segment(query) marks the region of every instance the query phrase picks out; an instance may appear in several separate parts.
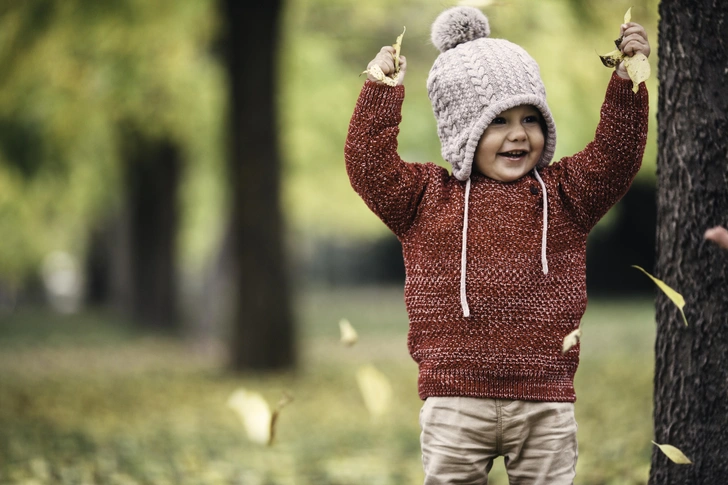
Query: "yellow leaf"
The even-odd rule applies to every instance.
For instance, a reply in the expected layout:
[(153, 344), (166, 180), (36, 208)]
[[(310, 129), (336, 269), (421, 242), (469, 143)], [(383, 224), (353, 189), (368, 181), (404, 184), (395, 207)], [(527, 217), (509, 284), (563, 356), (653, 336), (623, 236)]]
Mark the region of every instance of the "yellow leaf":
[(658, 447), (670, 460), (677, 464), (692, 464), (691, 460), (684, 455), (682, 451), (675, 447), (671, 445), (667, 444), (659, 444), (653, 441), (651, 442)]
[(275, 410), (271, 410), (267, 402), (260, 393), (241, 388), (232, 393), (226, 404), (238, 415), (241, 420), (249, 440), (255, 443), (269, 446), (272, 444), (275, 434), (275, 424), (280, 410), (293, 399), (287, 393), (278, 403)]
[(395, 68), (395, 72), (393, 76), (395, 79), (399, 73), (400, 68), (399, 63), (399, 59), (401, 48), (401, 44), (404, 34), (406, 30), (405, 26), (402, 33), (397, 37), (396, 41), (393, 45), (395, 51), (394, 58)]
[(393, 46), (395, 50), (394, 59), (395, 71), (388, 76), (384, 74), (380, 67), (376, 64), (361, 73), (362, 74), (370, 74), (377, 80), (389, 86), (396, 86), (397, 78), (400, 72), (400, 58), (401, 44), (406, 28), (406, 26), (402, 33), (397, 38)]
[(643, 53), (638, 53), (631, 57), (627, 56), (624, 57), (624, 64), (629, 76), (633, 83), (633, 92), (637, 92), (639, 88), (639, 84), (649, 78), (651, 71), (648, 59)]
[(373, 365), (366, 365), (358, 369), (356, 377), (358, 384), (367, 409), (372, 417), (377, 418), (385, 414), (389, 409), (392, 396), (392, 387), (385, 375), (380, 372)]
[(563, 340), (562, 351), (562, 355), (566, 354), (569, 350), (579, 342), (582, 334), (580, 327), (567, 335)]
[(623, 60), (624, 56), (621, 51), (617, 49), (610, 52), (606, 54), (599, 56), (602, 62), (606, 67), (613, 68), (617, 66), (619, 62)]
[(266, 401), (259, 393), (242, 389), (237, 389), (230, 397), (227, 402), (228, 406), (238, 415), (241, 420), (250, 441), (260, 444), (267, 444), (270, 439), (270, 425), (272, 418), (272, 413)]
[[(639, 53), (633, 56), (627, 56), (621, 52), (620, 47), (624, 37), (622, 36), (614, 41), (617, 49), (606, 54), (599, 56), (603, 65), (609, 68), (614, 68), (618, 66), (620, 62), (624, 62), (628, 74), (633, 83), (633, 92), (637, 93), (639, 89), (639, 84), (649, 78), (651, 73), (651, 69), (647, 57), (643, 54)], [(631, 6), (625, 14), (624, 19), (625, 24), (631, 22)]]
[(355, 344), (358, 340), (358, 335), (356, 331), (347, 319), (340, 319), (339, 324), (341, 337), (341, 341), (344, 345), (351, 346)]
[(631, 266), (641, 271), (653, 280), (653, 281), (679, 309), (683, 317), (686, 327), (688, 323), (684, 313), (683, 308), (685, 305), (685, 301), (682, 295), (674, 290), (662, 281), (659, 279), (653, 276), (641, 267), (636, 265)]

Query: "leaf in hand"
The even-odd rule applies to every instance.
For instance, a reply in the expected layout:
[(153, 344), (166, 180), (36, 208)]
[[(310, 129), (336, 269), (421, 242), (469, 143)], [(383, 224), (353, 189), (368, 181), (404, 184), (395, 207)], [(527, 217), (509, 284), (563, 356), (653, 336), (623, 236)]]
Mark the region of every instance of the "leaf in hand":
[(620, 50), (616, 49), (606, 54), (599, 56), (604, 66), (610, 68), (615, 68), (624, 57)]
[(375, 78), (378, 81), (390, 86), (397, 86), (397, 78), (400, 72), (400, 55), (402, 39), (406, 30), (406, 26), (402, 33), (397, 38), (393, 46), (395, 50), (394, 61), (395, 70), (389, 76), (385, 75), (381, 68), (376, 64), (361, 73), (363, 74), (368, 74)]
[(358, 335), (356, 331), (351, 324), (347, 319), (341, 319), (339, 322), (340, 331), (341, 335), (341, 342), (347, 346), (351, 346), (355, 344), (358, 340)]
[(564, 355), (574, 346), (579, 342), (582, 334), (580, 327), (567, 335), (563, 340), (562, 351), (562, 355)]
[[(624, 36), (622, 36), (614, 41), (617, 49), (603, 55), (599, 55), (601, 61), (605, 67), (614, 68), (618, 66), (623, 61), (629, 77), (633, 83), (633, 92), (638, 92), (640, 83), (647, 80), (650, 76), (651, 70), (647, 57), (643, 53), (638, 53), (632, 56), (628, 56), (623, 53), (620, 48)], [(631, 22), (631, 6), (624, 16), (624, 24)]]
[(659, 444), (653, 441), (651, 442), (658, 447), (670, 460), (677, 464), (692, 464), (691, 460), (684, 455), (682, 451), (675, 447), (671, 445), (667, 444)]
[(626, 55), (623, 61), (628, 74), (633, 83), (633, 92), (637, 92), (639, 88), (639, 84), (649, 78), (651, 71), (648, 59), (643, 53), (638, 53), (631, 57), (627, 56)]
[(688, 323), (684, 313), (683, 308), (685, 305), (685, 301), (682, 295), (674, 290), (669, 286), (659, 279), (653, 276), (641, 267), (636, 265), (631, 266), (641, 271), (647, 275), (666, 295), (679, 309), (683, 317), (686, 327)]
[(393, 76), (395, 80), (400, 70), (400, 63), (399, 65), (400, 59), (399, 59), (401, 48), (401, 44), (404, 34), (407, 31), (405, 26), (402, 33), (397, 37), (396, 41), (393, 45), (395, 51), (394, 58), (395, 68), (395, 72)]

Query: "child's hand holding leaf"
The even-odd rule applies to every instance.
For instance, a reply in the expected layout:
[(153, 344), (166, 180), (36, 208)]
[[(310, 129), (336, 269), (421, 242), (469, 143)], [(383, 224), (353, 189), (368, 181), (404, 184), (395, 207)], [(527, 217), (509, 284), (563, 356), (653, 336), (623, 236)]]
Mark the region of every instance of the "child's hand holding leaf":
[(633, 91), (637, 93), (639, 84), (650, 77), (650, 66), (648, 60), (651, 51), (646, 32), (642, 26), (631, 21), (631, 7), (625, 15), (624, 22), (620, 28), (620, 38), (615, 40), (616, 50), (600, 56), (603, 64), (608, 67), (616, 67), (618, 76), (633, 80)]
[(406, 69), (406, 61), (405, 57), (400, 55), (402, 38), (405, 32), (403, 31), (397, 38), (395, 43), (390, 46), (384, 46), (375, 57), (368, 65), (366, 70), (361, 74), (367, 73), (368, 80), (391, 86), (402, 85)]

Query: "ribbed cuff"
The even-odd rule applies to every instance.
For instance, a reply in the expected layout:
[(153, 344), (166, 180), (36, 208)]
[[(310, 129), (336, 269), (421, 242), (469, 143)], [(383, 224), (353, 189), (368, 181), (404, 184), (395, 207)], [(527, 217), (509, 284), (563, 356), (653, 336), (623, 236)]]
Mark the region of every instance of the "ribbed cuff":
[(404, 85), (392, 86), (380, 84), (367, 80), (362, 88), (356, 107), (358, 114), (369, 117), (373, 117), (379, 124), (387, 126), (398, 125), (401, 120), (401, 110), (405, 93)]

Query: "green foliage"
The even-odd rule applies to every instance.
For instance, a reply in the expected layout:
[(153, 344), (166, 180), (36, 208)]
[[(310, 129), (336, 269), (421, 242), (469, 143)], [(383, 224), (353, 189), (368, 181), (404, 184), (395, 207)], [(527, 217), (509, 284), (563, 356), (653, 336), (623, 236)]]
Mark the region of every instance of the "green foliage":
[[(0, 278), (17, 282), (37, 269), (42, 256), (55, 248), (83, 255), (89, 229), (107, 214), (121, 208), (118, 123), (132, 124), (150, 137), (168, 137), (180, 146), (186, 161), (180, 201), (182, 207), (181, 262), (186, 275), (199, 270), (217, 246), (226, 215), (225, 136), (224, 122), (227, 97), (224, 67), (213, 49), (221, 24), (214, 0), (93, 2), (88, 0), (17, 0), (3, 3), (0, 13), (0, 191)], [(386, 230), (351, 189), (344, 169), (343, 148), (349, 119), (363, 79), (359, 74), (382, 45), (392, 43), (406, 25), (402, 53), (408, 58), (407, 91), (400, 140), (400, 152), (406, 160), (443, 162), (424, 81), (437, 52), (431, 45), (429, 27), (436, 14), (456, 2), (320, 0), (293, 0), (284, 5), (281, 34), (279, 101), (281, 148), (285, 161), (283, 198), (286, 217), (296, 245), (314, 237), (378, 237)], [(519, 0), (493, 3), (484, 10), (490, 18), (493, 34), (521, 43), (539, 62), (558, 130), (557, 157), (578, 151), (592, 137), (609, 73), (596, 54), (612, 47), (624, 10), (633, 4), (633, 18), (646, 26), (653, 45), (653, 72), (657, 56), (657, 0), (627, 3)], [(653, 121), (644, 166), (637, 179), (652, 183), (656, 140)], [(648, 81), (654, 105), (657, 100), (655, 75)]]
[[(191, 343), (132, 331), (132, 327), (99, 314), (63, 318), (26, 309), (0, 321), (0, 433), (0, 483), (207, 484), (258, 484), (341, 485), (370, 484), (413, 485), (422, 483), (417, 414), (421, 405), (416, 393), (416, 368), (406, 351), (406, 318), (400, 287), (302, 293), (297, 306), (303, 324), (301, 346), (302, 366), (293, 374), (223, 376), (219, 371), (224, 354), (197, 348)], [(582, 326), (581, 363), (576, 382), (579, 452), (576, 484), (646, 484), (652, 446), (651, 405), (654, 312), (650, 301), (591, 302)], [(280, 412), (275, 443), (269, 448), (248, 443), (238, 417), (225, 405), (229, 395), (240, 387), (257, 390), (272, 404), (288, 391), (295, 399)], [(371, 420), (355, 382), (356, 369), (371, 362), (393, 382), (395, 406), (383, 422)], [(361, 336), (353, 348), (340, 344), (337, 321), (343, 316), (350, 318)], [(489, 483), (506, 485), (502, 460), (498, 460)]]
[[(206, 0), (146, 2), (135, 0), (110, 2), (29, 0), (5, 3), (0, 16), (0, 61), (4, 67), (0, 77), (0, 230), (4, 236), (0, 245), (0, 275), (7, 280), (20, 280), (49, 250), (60, 249), (81, 255), (89, 226), (119, 205), (120, 180), (117, 129), (121, 123), (137, 126), (149, 137), (167, 137), (180, 145), (195, 176), (206, 165), (209, 173), (219, 160), (219, 136), (222, 89), (221, 68), (208, 51), (217, 27), (212, 3)], [(214, 214), (215, 198), (204, 186), (193, 179), (186, 183), (185, 199), (193, 195), (195, 206), (204, 198), (203, 207)]]

